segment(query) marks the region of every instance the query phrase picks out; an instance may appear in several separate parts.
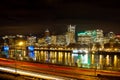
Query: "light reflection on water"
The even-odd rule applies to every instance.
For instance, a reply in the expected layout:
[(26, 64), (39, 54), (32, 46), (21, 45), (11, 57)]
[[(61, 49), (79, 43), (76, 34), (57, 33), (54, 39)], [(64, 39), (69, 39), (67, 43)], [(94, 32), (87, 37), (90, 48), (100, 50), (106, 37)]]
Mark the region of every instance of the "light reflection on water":
[[(120, 56), (118, 55), (98, 55), (100, 56), (93, 54), (89, 54), (88, 52), (88, 55), (83, 54), (79, 54), (78, 52), (78, 54), (71, 52), (67, 51), (69, 52), (65, 51), (55, 51), (39, 50), (35, 50), (35, 57), (34, 59), (33, 57), (34, 61), (42, 63), (47, 63), (58, 64), (68, 66), (74, 66), (78, 67), (91, 68), (96, 68), (97, 66), (97, 69), (108, 70), (120, 70)], [(15, 52), (14, 50), (10, 50), (10, 52), (9, 57), (11, 58), (15, 58), (17, 55), (17, 58), (18, 60), (29, 61), (31, 60), (27, 54), (27, 52), (23, 51), (16, 51), (16, 56), (15, 54), (14, 56)]]

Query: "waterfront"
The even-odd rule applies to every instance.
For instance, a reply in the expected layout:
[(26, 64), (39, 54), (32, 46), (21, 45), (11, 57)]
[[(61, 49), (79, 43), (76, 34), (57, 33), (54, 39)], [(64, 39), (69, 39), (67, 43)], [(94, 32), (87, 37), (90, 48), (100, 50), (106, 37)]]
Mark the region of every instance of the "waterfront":
[(79, 50), (72, 48), (73, 49), (67, 48), (49, 48), (51, 49), (45, 48), (35, 48), (34, 53), (32, 53), (28, 55), (26, 48), (23, 48), (17, 49), (16, 50), (12, 49), (9, 50), (9, 57), (10, 59), (14, 59), (24, 61), (31, 61), (41, 63), (46, 63), (59, 65), (66, 66), (71, 66), (83, 68), (94, 68), (104, 70), (119, 70), (119, 65), (120, 67), (119, 63), (120, 57), (119, 58), (119, 53), (120, 52), (116, 53), (115, 52), (111, 54), (107, 52), (100, 52), (95, 54), (87, 51), (88, 50), (87, 48), (83, 50), (84, 49), (79, 49)]

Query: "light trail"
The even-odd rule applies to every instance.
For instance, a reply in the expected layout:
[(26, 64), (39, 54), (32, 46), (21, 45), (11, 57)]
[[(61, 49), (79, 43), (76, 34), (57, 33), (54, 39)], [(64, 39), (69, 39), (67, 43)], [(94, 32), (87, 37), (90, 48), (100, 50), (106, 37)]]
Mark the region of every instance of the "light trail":
[(16, 71), (14, 68), (4, 67), (0, 67), (0, 70), (5, 71), (16, 74), (21, 74), (22, 75), (34, 77), (39, 78), (53, 80), (77, 80), (75, 79), (74, 79), (63, 77), (53, 75), (49, 75), (40, 73), (33, 72), (21, 70), (17, 69)]

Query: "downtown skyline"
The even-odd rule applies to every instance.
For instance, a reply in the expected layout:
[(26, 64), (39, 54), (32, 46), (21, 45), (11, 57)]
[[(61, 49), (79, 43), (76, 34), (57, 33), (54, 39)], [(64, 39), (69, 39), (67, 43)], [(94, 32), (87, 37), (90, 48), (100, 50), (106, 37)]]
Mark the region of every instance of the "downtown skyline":
[(120, 34), (119, 31), (119, 25), (111, 24), (92, 24), (88, 23), (90, 24), (31, 24), (32, 25), (28, 24), (24, 25), (26, 24), (15, 25), (11, 25), (5, 26), (0, 27), (0, 35), (12, 35), (21, 34), (23, 35), (36, 34), (36, 35), (43, 34), (47, 28), (48, 29), (50, 30), (50, 34), (58, 35), (63, 34), (66, 32), (67, 28), (68, 25), (76, 25), (76, 32), (78, 32), (88, 30), (102, 29), (104, 31), (104, 35), (105, 34), (109, 32), (114, 32), (116, 34)]

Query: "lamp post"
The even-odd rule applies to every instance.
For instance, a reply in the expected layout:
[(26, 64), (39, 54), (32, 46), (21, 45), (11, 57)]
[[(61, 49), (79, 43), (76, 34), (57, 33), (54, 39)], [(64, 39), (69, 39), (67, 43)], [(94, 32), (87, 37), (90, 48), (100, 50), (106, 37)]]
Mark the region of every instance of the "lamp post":
[[(19, 42), (16, 44), (15, 44), (14, 48), (15, 46), (15, 74), (17, 74), (17, 61), (16, 63), (17, 60), (17, 56), (18, 58), (16, 51), (17, 53), (16, 49), (18, 45), (20, 47), (24, 45), (24, 43), (25, 42), (21, 41)], [(22, 50), (22, 49), (21, 48), (21, 50)]]
[[(20, 54), (21, 56), (23, 51), (21, 50), (23, 50), (22, 46), (24, 46), (24, 42), (22, 41), (20, 41), (18, 45), (20, 48)], [(20, 58), (22, 57), (20, 56), (19, 56)]]

